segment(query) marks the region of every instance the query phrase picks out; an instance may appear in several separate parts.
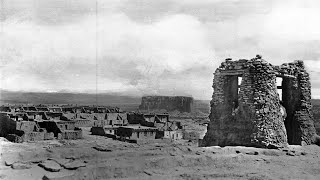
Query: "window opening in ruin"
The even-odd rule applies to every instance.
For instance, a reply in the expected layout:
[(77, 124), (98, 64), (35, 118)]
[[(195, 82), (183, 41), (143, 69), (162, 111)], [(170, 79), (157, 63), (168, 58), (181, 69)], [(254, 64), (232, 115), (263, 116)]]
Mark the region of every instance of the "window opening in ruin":
[(280, 77), (278, 77), (276, 78), (277, 92), (279, 96), (280, 101), (282, 101), (283, 97), (282, 99), (282, 83), (283, 79)]
[(242, 77), (240, 76), (235, 76), (233, 79), (232, 77), (233, 81), (231, 85), (231, 88), (235, 88), (236, 89), (230, 91), (233, 92), (232, 99), (232, 113), (234, 116), (238, 108), (239, 104), (239, 98), (240, 86), (242, 81)]
[(242, 77), (239, 76), (238, 79), (238, 93), (239, 95), (240, 88), (242, 81)]

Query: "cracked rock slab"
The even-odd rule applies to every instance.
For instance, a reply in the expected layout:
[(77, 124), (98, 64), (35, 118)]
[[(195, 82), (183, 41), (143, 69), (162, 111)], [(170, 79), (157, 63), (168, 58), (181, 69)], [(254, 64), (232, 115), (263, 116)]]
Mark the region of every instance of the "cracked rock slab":
[(85, 167), (86, 165), (85, 163), (81, 161), (76, 160), (71, 162), (70, 162), (63, 165), (64, 168), (66, 169), (73, 170), (77, 169), (81, 167)]
[(39, 164), (39, 166), (44, 168), (46, 170), (52, 172), (57, 172), (61, 170), (62, 169), (60, 165), (56, 162), (51, 160), (48, 160), (44, 161), (45, 162)]
[(11, 167), (13, 169), (30, 169), (31, 167), (31, 165), (26, 163), (18, 162), (16, 162), (12, 164)]
[(94, 146), (93, 148), (99, 151), (106, 152), (111, 152), (112, 150), (106, 147), (102, 146), (101, 146), (97, 145), (99, 146)]

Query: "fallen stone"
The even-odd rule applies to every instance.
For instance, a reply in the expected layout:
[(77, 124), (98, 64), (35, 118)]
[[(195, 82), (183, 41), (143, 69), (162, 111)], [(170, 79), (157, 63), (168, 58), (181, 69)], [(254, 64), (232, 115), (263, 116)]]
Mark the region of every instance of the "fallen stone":
[(24, 163), (20, 162), (16, 162), (12, 164), (11, 167), (13, 169), (30, 169), (31, 167), (31, 165), (29, 164)]
[(286, 153), (286, 155), (291, 156), (295, 156), (295, 153), (294, 152), (290, 152), (290, 151)]
[(106, 152), (110, 152), (113, 150), (106, 148), (108, 147), (100, 146), (94, 146), (93, 148), (99, 151)]
[(153, 173), (151, 171), (147, 170), (145, 170), (144, 173), (150, 176), (152, 176)]
[(6, 166), (10, 166), (16, 162), (17, 162), (17, 160), (9, 159), (7, 160), (5, 160), (5, 164)]
[(42, 158), (34, 158), (34, 159), (26, 161), (27, 163), (31, 163), (36, 164), (41, 163), (46, 159)]
[(45, 162), (39, 164), (39, 166), (44, 168), (46, 170), (52, 172), (57, 172), (61, 170), (62, 169), (60, 165), (56, 162), (51, 160), (48, 160), (44, 161)]
[(72, 160), (78, 159), (74, 156), (69, 156), (64, 158)]
[(77, 160), (70, 162), (63, 165), (63, 167), (70, 170), (74, 170), (79, 168), (81, 167), (85, 167), (86, 165), (85, 163), (78, 160)]
[(245, 154), (250, 155), (259, 155), (259, 152), (257, 151), (248, 151), (250, 152), (245, 152)]
[(301, 155), (307, 155), (307, 153), (305, 152), (301, 152)]
[(282, 149), (282, 151), (286, 152), (290, 152), (289, 151), (288, 149)]

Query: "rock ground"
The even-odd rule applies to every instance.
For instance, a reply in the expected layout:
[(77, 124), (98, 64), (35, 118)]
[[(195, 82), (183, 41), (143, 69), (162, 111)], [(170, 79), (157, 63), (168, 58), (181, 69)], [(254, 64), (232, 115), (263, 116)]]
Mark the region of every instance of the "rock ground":
[(61, 166), (56, 162), (51, 160), (48, 160), (44, 161), (45, 162), (39, 164), (39, 166), (44, 168), (46, 170), (52, 172), (57, 172), (61, 170)]
[[(0, 179), (26, 179), (108, 179), (179, 179), (183, 180), (196, 179), (257, 179), (261, 180), (268, 179), (320, 179), (320, 147), (315, 145), (307, 146), (290, 146), (289, 148), (280, 150), (255, 148), (238, 146), (232, 147), (197, 147), (196, 143), (181, 140), (172, 142), (168, 141), (161, 141), (149, 143), (133, 144), (114, 140), (105, 137), (89, 135), (89, 128), (84, 130), (84, 139), (80, 140), (72, 140), (67, 143), (60, 141), (54, 140), (31, 143), (12, 143), (0, 138)], [(47, 161), (54, 162), (61, 166), (60, 172), (50, 172), (39, 166), (39, 164)], [(29, 165), (30, 169), (13, 169), (9, 166), (4, 165), (6, 161), (13, 164), (18, 162)], [(70, 163), (79, 167), (72, 170), (64, 168)], [(103, 147), (113, 151), (98, 151), (92, 147)]]

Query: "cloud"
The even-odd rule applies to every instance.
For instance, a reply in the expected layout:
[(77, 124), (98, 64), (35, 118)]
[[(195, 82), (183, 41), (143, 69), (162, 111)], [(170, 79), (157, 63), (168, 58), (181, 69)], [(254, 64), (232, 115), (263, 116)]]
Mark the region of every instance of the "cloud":
[[(187, 83), (195, 79), (175, 79), (175, 75), (198, 66), (212, 66), (211, 58), (214, 54), (206, 38), (206, 30), (201, 22), (193, 16), (178, 14), (164, 17), (158, 21), (150, 24), (139, 23), (132, 20), (123, 13), (100, 13), (97, 20), (93, 13), (83, 17), (82, 21), (54, 26), (47, 26), (31, 20), (22, 20), (15, 17), (3, 22), (3, 42), (1, 46), (2, 68), (1, 84), (3, 88), (12, 90), (57, 91), (64, 89), (72, 91), (86, 91), (95, 92), (96, 82), (99, 92), (119, 91), (117, 92), (134, 91), (140, 95), (147, 94), (157, 94), (161, 93), (170, 94), (184, 93), (193, 94), (194, 87), (184, 92)], [(212, 72), (208, 71), (209, 81)], [(162, 77), (167, 73), (173, 76)], [(208, 90), (212, 86), (208, 83)], [(208, 96), (213, 92), (209, 91)]]
[(61, 90), (95, 92), (97, 86), (99, 92), (120, 92), (141, 95), (147, 94), (192, 95), (197, 98), (210, 99), (212, 94), (212, 74), (223, 59), (230, 56), (234, 59), (245, 58), (249, 59), (258, 54), (262, 54), (263, 58), (276, 65), (298, 59), (304, 59), (310, 73), (313, 86), (312, 92), (315, 97), (320, 97), (320, 83), (318, 77), (320, 70), (318, 65), (320, 61), (320, 26), (316, 23), (320, 13), (320, 2), (313, 0), (302, 1), (236, 0), (193, 1), (167, 0), (162, 1), (124, 0), (98, 1), (98, 18), (96, 18), (96, 5), (94, 1), (84, 0), (50, 0), (45, 2), (38, 0), (13, 0), (5, 2), (4, 13), (0, 15), (1, 27), (0, 43), (1, 87), (12, 90), (55, 91)]

